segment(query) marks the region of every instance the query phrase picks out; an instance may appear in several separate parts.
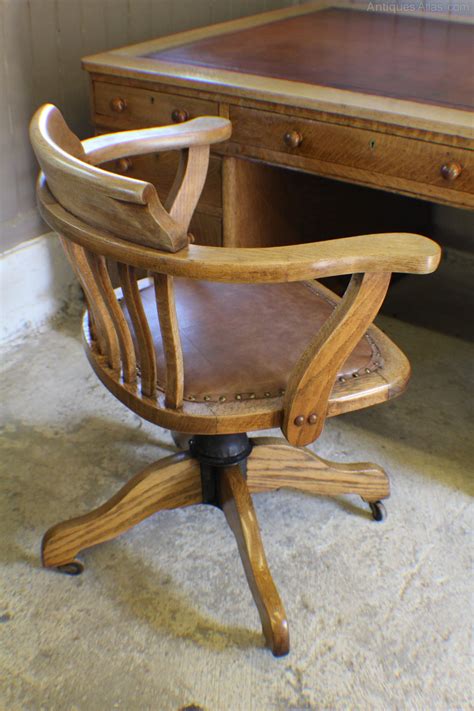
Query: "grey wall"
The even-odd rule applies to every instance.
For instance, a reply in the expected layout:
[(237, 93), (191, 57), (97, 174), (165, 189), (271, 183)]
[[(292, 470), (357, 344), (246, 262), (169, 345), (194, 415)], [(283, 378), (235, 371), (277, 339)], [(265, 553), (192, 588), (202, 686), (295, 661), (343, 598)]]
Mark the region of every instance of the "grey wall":
[(88, 88), (86, 78), (80, 67), (81, 56), (191, 28), (293, 4), (290, 0), (0, 0), (0, 55), (1, 61), (0, 102), (0, 250), (5, 250), (46, 231), (37, 214), (34, 195), (34, 185), (37, 168), (28, 140), (28, 123), (33, 112), (41, 103), (52, 102), (59, 107), (73, 130), (83, 137), (91, 134), (89, 122)]

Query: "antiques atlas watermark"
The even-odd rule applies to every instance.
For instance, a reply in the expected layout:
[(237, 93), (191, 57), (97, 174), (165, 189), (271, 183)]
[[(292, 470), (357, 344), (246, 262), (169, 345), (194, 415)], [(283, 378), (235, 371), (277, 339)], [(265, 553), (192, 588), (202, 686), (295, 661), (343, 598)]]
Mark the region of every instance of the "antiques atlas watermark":
[(474, 6), (472, 2), (436, 2), (436, 0), (426, 0), (405, 1), (401, 0), (396, 2), (374, 2), (370, 1), (367, 5), (367, 11), (378, 12), (406, 13), (413, 12), (427, 12), (449, 14), (474, 15)]

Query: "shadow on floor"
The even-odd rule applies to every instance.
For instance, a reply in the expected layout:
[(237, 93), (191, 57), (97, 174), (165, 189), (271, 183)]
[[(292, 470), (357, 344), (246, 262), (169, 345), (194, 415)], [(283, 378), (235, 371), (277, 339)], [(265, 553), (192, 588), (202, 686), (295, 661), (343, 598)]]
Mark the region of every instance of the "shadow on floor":
[[(147, 624), (152, 631), (164, 632), (173, 637), (186, 639), (206, 648), (217, 651), (230, 646), (242, 649), (252, 649), (265, 646), (263, 637), (261, 633), (244, 628), (220, 623), (200, 611), (175, 585), (171, 577), (140, 559), (135, 558), (122, 549), (115, 551), (113, 567), (101, 567), (98, 558), (102, 558), (107, 554), (103, 549), (90, 564), (100, 566), (100, 579), (107, 587), (107, 594), (113, 598), (117, 604), (124, 608), (127, 616), (131, 615), (139, 621)], [(245, 594), (251, 601), (250, 592), (245, 584), (246, 589), (242, 591), (236, 587), (235, 596)], [(121, 575), (117, 581), (117, 567), (125, 571), (127, 575)], [(239, 567), (240, 562), (236, 553), (234, 564)]]

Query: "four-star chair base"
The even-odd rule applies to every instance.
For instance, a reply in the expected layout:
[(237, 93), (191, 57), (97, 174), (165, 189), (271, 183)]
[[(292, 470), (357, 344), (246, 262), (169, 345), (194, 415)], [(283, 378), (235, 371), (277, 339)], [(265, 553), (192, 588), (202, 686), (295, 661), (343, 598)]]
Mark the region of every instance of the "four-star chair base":
[(358, 494), (370, 505), (374, 518), (379, 521), (385, 516), (381, 499), (389, 497), (389, 481), (386, 473), (378, 466), (370, 463), (340, 464), (324, 460), (307, 450), (293, 447), (280, 438), (248, 438), (246, 434), (226, 435), (179, 435), (172, 433), (176, 442), (188, 450), (162, 459), (137, 474), (111, 499), (90, 513), (58, 524), (48, 530), (42, 541), (42, 559), (44, 567), (53, 567), (70, 574), (79, 574), (84, 568), (76, 557), (82, 550), (114, 538), (158, 511), (203, 503), (215, 505), (222, 510), (235, 536), (248, 582), (259, 612), (267, 645), (275, 656), (283, 656), (289, 652), (289, 632), (285, 611), (267, 564), (251, 494), (287, 487), (319, 495)]

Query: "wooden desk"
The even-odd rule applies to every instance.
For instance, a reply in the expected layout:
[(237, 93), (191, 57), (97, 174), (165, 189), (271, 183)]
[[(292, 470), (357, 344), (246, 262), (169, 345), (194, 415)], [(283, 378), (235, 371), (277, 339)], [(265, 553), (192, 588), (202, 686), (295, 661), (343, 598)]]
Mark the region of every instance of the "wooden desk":
[[(364, 225), (343, 220), (346, 203), (380, 214), (380, 229), (384, 229), (382, 216), (394, 208), (386, 193), (349, 188), (326, 178), (474, 210), (473, 112), (472, 25), (466, 21), (362, 11), (320, 1), (195, 30), (86, 58), (83, 63), (91, 78), (93, 120), (97, 131), (120, 130), (168, 123), (207, 114), (219, 114), (232, 119), (233, 137), (214, 151), (208, 180), (192, 227), (201, 242), (232, 245), (296, 242), (315, 237), (313, 229), (325, 237), (332, 231), (318, 223), (317, 210), (332, 194), (332, 218), (339, 212), (335, 233), (353, 233)], [(170, 189), (176, 157), (162, 154), (121, 162), (113, 168), (155, 182), (162, 196)]]

